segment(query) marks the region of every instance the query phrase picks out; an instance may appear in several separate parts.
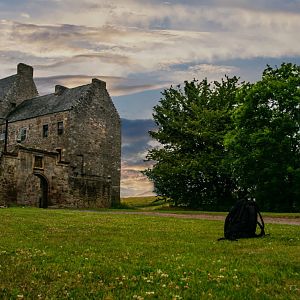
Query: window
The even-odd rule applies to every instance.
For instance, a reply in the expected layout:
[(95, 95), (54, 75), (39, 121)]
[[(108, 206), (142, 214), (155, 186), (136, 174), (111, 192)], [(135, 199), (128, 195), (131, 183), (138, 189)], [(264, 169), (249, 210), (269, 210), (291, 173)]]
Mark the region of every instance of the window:
[(62, 135), (64, 131), (64, 129), (63, 122), (58, 122), (57, 124), (57, 128), (58, 132), (57, 130), (58, 135)]
[(5, 130), (2, 131), (0, 128), (0, 141), (4, 141), (5, 139)]
[(34, 159), (34, 168), (38, 168), (42, 169), (43, 167), (43, 157), (41, 156), (35, 156)]
[(25, 128), (21, 128), (18, 135), (17, 140), (18, 142), (22, 142), (26, 140), (27, 134), (27, 129)]
[(59, 162), (61, 162), (62, 158), (62, 149), (58, 148), (55, 150), (58, 152), (59, 156)]
[(48, 137), (49, 129), (48, 124), (44, 124), (46, 125), (43, 125), (43, 135), (42, 133), (43, 137)]

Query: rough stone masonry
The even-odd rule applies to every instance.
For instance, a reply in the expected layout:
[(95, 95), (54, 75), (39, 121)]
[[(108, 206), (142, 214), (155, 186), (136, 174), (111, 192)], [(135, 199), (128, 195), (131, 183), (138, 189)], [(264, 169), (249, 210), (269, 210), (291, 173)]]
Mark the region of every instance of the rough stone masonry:
[(71, 88), (57, 85), (53, 94), (39, 96), (33, 78), (33, 67), (20, 63), (17, 68), (17, 74), (0, 79), (0, 205), (26, 205), (40, 207), (78, 207), (82, 208), (107, 207), (118, 204), (120, 199), (121, 129), (119, 115), (106, 89), (106, 83), (94, 78), (90, 84)]

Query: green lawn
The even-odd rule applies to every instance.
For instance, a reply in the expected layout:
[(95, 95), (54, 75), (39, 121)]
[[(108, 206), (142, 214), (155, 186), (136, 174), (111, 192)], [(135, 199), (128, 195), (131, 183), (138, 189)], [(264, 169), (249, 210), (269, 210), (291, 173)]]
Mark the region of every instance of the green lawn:
[(105, 211), (101, 213), (63, 210), (47, 210), (31, 208), (0, 209), (0, 299), (161, 299), (300, 299), (300, 226), (268, 224), (266, 229), (271, 235), (261, 239), (246, 239), (236, 242), (216, 241), (223, 233), (223, 222), (133, 215), (115, 215)]
[(163, 200), (159, 200), (159, 198), (155, 196), (147, 196), (145, 197), (132, 197), (122, 198), (121, 200), (121, 204), (128, 208), (144, 210), (155, 210), (165, 208), (169, 208), (169, 204)]
[[(121, 204), (126, 208), (135, 210), (152, 211), (154, 210), (160, 212), (165, 212), (177, 214), (204, 214), (202, 213), (213, 215), (221, 215), (226, 216), (231, 207), (228, 207), (228, 212), (217, 212), (209, 211), (191, 210), (182, 208), (174, 207), (170, 207), (169, 204), (161, 200), (154, 196), (150, 196), (146, 197), (130, 197), (121, 199)], [(288, 218), (300, 218), (300, 213), (277, 213), (263, 212), (263, 216), (269, 217)]]

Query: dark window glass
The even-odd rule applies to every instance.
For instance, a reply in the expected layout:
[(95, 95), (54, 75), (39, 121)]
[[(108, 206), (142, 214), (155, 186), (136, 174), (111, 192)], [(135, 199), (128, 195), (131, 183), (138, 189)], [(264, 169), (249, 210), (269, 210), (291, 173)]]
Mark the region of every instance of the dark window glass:
[(43, 157), (41, 156), (35, 156), (34, 159), (35, 157), (34, 162), (34, 167), (37, 168), (43, 168)]
[(48, 124), (44, 124), (46, 125), (43, 125), (43, 137), (48, 137), (49, 131), (49, 129)]
[(64, 133), (64, 129), (63, 122), (58, 122), (57, 125), (58, 132), (57, 130), (58, 134), (58, 135), (62, 135)]
[(18, 142), (19, 140), (20, 142), (25, 141), (27, 134), (27, 129), (25, 128), (21, 128), (19, 132), (18, 138)]

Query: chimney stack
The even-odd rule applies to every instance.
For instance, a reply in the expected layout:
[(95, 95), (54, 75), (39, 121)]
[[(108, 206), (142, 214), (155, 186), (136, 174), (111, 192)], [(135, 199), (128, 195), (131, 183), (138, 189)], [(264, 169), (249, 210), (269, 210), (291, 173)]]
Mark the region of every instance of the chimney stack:
[(103, 81), (96, 78), (93, 78), (92, 81), (92, 85), (96, 87), (99, 87), (101, 89), (106, 89), (106, 82)]
[(22, 76), (26, 76), (28, 77), (33, 78), (33, 67), (30, 66), (23, 63), (19, 63), (17, 66), (17, 74)]
[(60, 85), (55, 85), (55, 95), (61, 95), (65, 92), (64, 91), (68, 89), (67, 87)]

